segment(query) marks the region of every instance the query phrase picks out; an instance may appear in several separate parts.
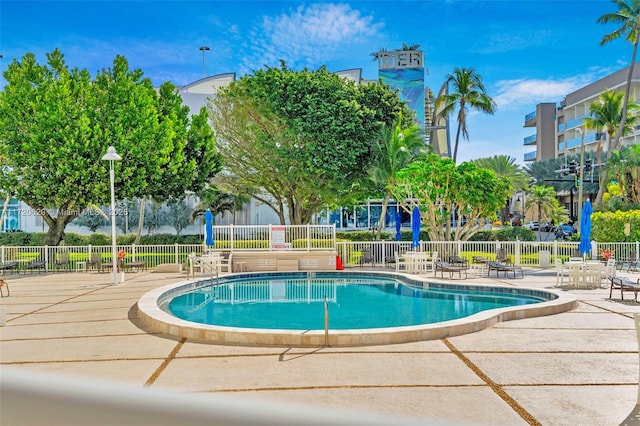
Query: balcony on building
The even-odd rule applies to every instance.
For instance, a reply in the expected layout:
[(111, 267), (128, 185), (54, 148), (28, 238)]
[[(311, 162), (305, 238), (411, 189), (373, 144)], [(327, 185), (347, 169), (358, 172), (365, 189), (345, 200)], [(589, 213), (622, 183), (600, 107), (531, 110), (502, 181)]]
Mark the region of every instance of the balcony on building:
[(524, 154), (524, 161), (536, 161), (537, 157), (537, 151), (533, 151)]
[(524, 127), (535, 127), (536, 125), (536, 121), (537, 115), (536, 111), (530, 113), (525, 116), (525, 120)]
[(524, 145), (536, 145), (537, 138), (537, 134), (533, 134), (524, 138)]

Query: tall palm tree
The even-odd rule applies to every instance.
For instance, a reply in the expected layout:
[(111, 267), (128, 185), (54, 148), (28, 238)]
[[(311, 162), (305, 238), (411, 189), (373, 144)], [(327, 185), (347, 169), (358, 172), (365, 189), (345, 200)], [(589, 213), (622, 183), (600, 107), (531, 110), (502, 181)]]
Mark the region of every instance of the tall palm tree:
[(625, 87), (624, 98), (624, 102), (622, 106), (621, 120), (615, 135), (615, 141), (612, 146), (618, 146), (619, 140), (623, 135), (623, 131), (627, 117), (627, 113), (632, 79), (637, 53), (639, 40), (638, 35), (640, 27), (640, 0), (611, 0), (618, 6), (618, 12), (605, 14), (598, 18), (597, 22), (602, 24), (613, 23), (620, 25), (620, 27), (611, 33), (604, 35), (600, 43), (601, 47), (602, 46), (623, 36), (628, 41), (633, 44), (632, 56)]
[[(620, 138), (618, 137), (619, 126), (622, 121), (623, 98), (624, 94), (618, 91), (609, 91), (607, 88), (590, 107), (590, 116), (584, 119), (585, 127), (591, 129), (598, 131), (605, 131), (608, 136), (608, 145), (606, 149), (605, 163), (607, 163), (611, 157), (613, 149), (620, 149), (621, 145)], [(638, 121), (638, 117), (634, 114), (640, 107), (637, 103), (631, 101), (627, 103), (627, 115), (622, 128), (622, 135), (632, 132), (634, 127)], [(599, 170), (599, 187), (595, 202), (600, 204), (606, 184), (607, 174), (607, 170)], [(601, 154), (603, 147), (603, 142), (600, 137), (596, 155), (596, 163), (601, 165)], [(618, 141), (617, 146), (614, 142), (614, 138)]]
[(487, 94), (481, 77), (474, 68), (456, 68), (453, 73), (449, 74), (445, 82), (446, 86), (454, 86), (447, 93), (440, 95), (436, 101), (436, 108), (443, 106), (439, 114), (442, 117), (448, 117), (458, 108), (456, 140), (452, 160), (456, 163), (460, 135), (469, 140), (469, 134), (467, 128), (467, 117), (470, 109), (475, 109), (488, 114), (493, 115), (496, 109), (496, 105), (493, 99)]
[(476, 165), (483, 168), (492, 170), (499, 176), (507, 177), (512, 183), (514, 191), (517, 192), (528, 189), (530, 178), (526, 171), (517, 164), (515, 158), (505, 155), (497, 155), (492, 157), (481, 158), (473, 160)]
[(553, 187), (540, 185), (534, 185), (531, 190), (527, 195), (527, 199), (525, 207), (527, 209), (533, 209), (537, 208), (537, 214), (538, 222), (542, 224), (542, 219), (552, 220), (555, 213), (555, 209), (558, 204), (556, 197), (556, 193)]
[(378, 185), (383, 186), (385, 190), (381, 213), (376, 233), (376, 239), (380, 239), (381, 230), (384, 225), (386, 211), (396, 180), (396, 174), (421, 155), (426, 155), (428, 148), (424, 143), (421, 137), (421, 130), (419, 126), (415, 125), (402, 129), (402, 117), (399, 117), (392, 129), (384, 125), (375, 141), (373, 149), (374, 161), (369, 173), (371, 180)]

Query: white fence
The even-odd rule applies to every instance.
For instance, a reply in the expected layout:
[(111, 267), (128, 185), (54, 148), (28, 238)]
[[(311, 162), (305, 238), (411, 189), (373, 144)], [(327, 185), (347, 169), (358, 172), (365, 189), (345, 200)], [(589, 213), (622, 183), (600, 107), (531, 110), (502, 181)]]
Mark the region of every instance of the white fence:
[[(554, 265), (555, 257), (565, 260), (572, 256), (578, 255), (578, 243), (565, 241), (537, 242), (512, 241), (504, 242), (485, 242), (442, 241), (438, 242), (421, 242), (419, 251), (438, 252), (438, 257), (445, 260), (454, 255), (465, 258), (471, 263), (474, 256), (482, 256), (494, 260), (499, 250), (504, 252), (515, 265), (545, 267)], [(110, 267), (112, 260), (112, 246), (19, 246), (1, 246), (0, 251), (0, 259), (3, 265), (10, 265), (15, 262), (15, 266), (9, 269), (20, 271), (67, 271), (91, 269), (88, 263), (92, 253), (99, 253), (105, 268)], [(308, 248), (285, 245), (285, 248), (274, 248), (264, 242), (257, 244), (248, 244), (245, 248), (237, 239), (231, 248), (218, 242), (213, 246), (213, 250), (230, 251), (269, 250), (297, 250), (302, 251), (335, 250), (346, 267), (366, 265), (385, 268), (394, 262), (394, 253), (401, 255), (411, 250), (411, 242), (399, 241), (333, 242), (331, 246), (323, 241), (314, 246), (320, 239), (315, 239), (307, 243), (313, 246)], [(209, 248), (201, 244), (190, 245), (174, 244), (172, 245), (118, 245), (117, 250), (123, 249), (127, 254), (124, 263), (144, 261), (148, 268), (153, 268), (160, 264), (173, 263), (185, 263), (190, 253), (200, 254)], [(591, 258), (601, 258), (601, 250), (607, 249), (613, 251), (613, 257), (620, 261), (639, 261), (640, 242), (624, 243), (594, 243), (592, 245)], [(66, 253), (67, 263), (61, 263), (62, 253)]]

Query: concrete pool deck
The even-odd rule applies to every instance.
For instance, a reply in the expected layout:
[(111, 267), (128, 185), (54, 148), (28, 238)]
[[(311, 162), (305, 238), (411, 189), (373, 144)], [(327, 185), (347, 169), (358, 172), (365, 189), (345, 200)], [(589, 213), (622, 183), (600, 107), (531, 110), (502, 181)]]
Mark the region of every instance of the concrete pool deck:
[[(623, 303), (618, 290), (609, 301), (609, 289), (565, 289), (578, 297), (578, 309), (556, 315), (504, 322), (475, 333), (429, 341), (391, 345), (345, 348), (289, 348), (221, 346), (147, 333), (136, 317), (136, 303), (144, 293), (164, 285), (186, 280), (184, 274), (146, 272), (128, 273), (126, 285), (109, 286), (109, 273), (62, 273), (7, 276), (12, 296), (0, 299), (6, 318), (6, 325), (0, 328), (0, 380), (4, 366), (27, 372), (54, 373), (94, 380), (113, 382), (138, 389), (148, 387), (204, 395), (222, 394), (248, 403), (256, 400), (332, 409), (341, 409), (429, 421), (476, 425), (616, 425), (623, 421), (635, 406), (638, 389), (638, 348), (633, 313), (640, 313), (640, 306), (628, 292)], [(526, 268), (524, 279), (472, 278), (462, 282), (482, 283), (552, 289), (556, 281), (554, 269)], [(4, 424), (2, 410), (0, 401), (0, 424)]]

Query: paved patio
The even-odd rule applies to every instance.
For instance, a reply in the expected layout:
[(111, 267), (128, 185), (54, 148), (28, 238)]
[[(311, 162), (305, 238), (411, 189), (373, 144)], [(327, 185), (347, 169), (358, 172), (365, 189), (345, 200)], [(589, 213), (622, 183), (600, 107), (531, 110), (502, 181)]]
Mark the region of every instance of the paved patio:
[[(508, 425), (619, 425), (635, 406), (638, 387), (638, 346), (632, 314), (640, 312), (640, 303), (620, 299), (619, 291), (609, 300), (609, 289), (561, 289), (575, 294), (579, 300), (579, 308), (559, 315), (511, 321), (471, 334), (432, 341), (384, 346), (347, 348), (292, 348), (219, 346), (146, 333), (136, 319), (136, 302), (141, 295), (155, 287), (186, 280), (184, 274), (147, 272), (127, 273), (126, 285), (110, 286), (107, 273), (70, 273), (7, 275), (12, 296), (0, 299), (6, 315), (6, 325), (0, 328), (0, 376), (5, 365), (27, 372), (55, 373), (141, 388), (173, 389), (181, 393), (199, 393), (198, 397), (221, 393), (243, 402), (260, 401), (371, 413), (403, 419), (411, 418), (431, 424)], [(474, 278), (466, 281), (551, 289), (555, 284), (555, 270), (525, 269), (525, 279)], [(0, 424), (5, 424), (0, 404)], [(626, 292), (625, 299), (634, 297)]]

